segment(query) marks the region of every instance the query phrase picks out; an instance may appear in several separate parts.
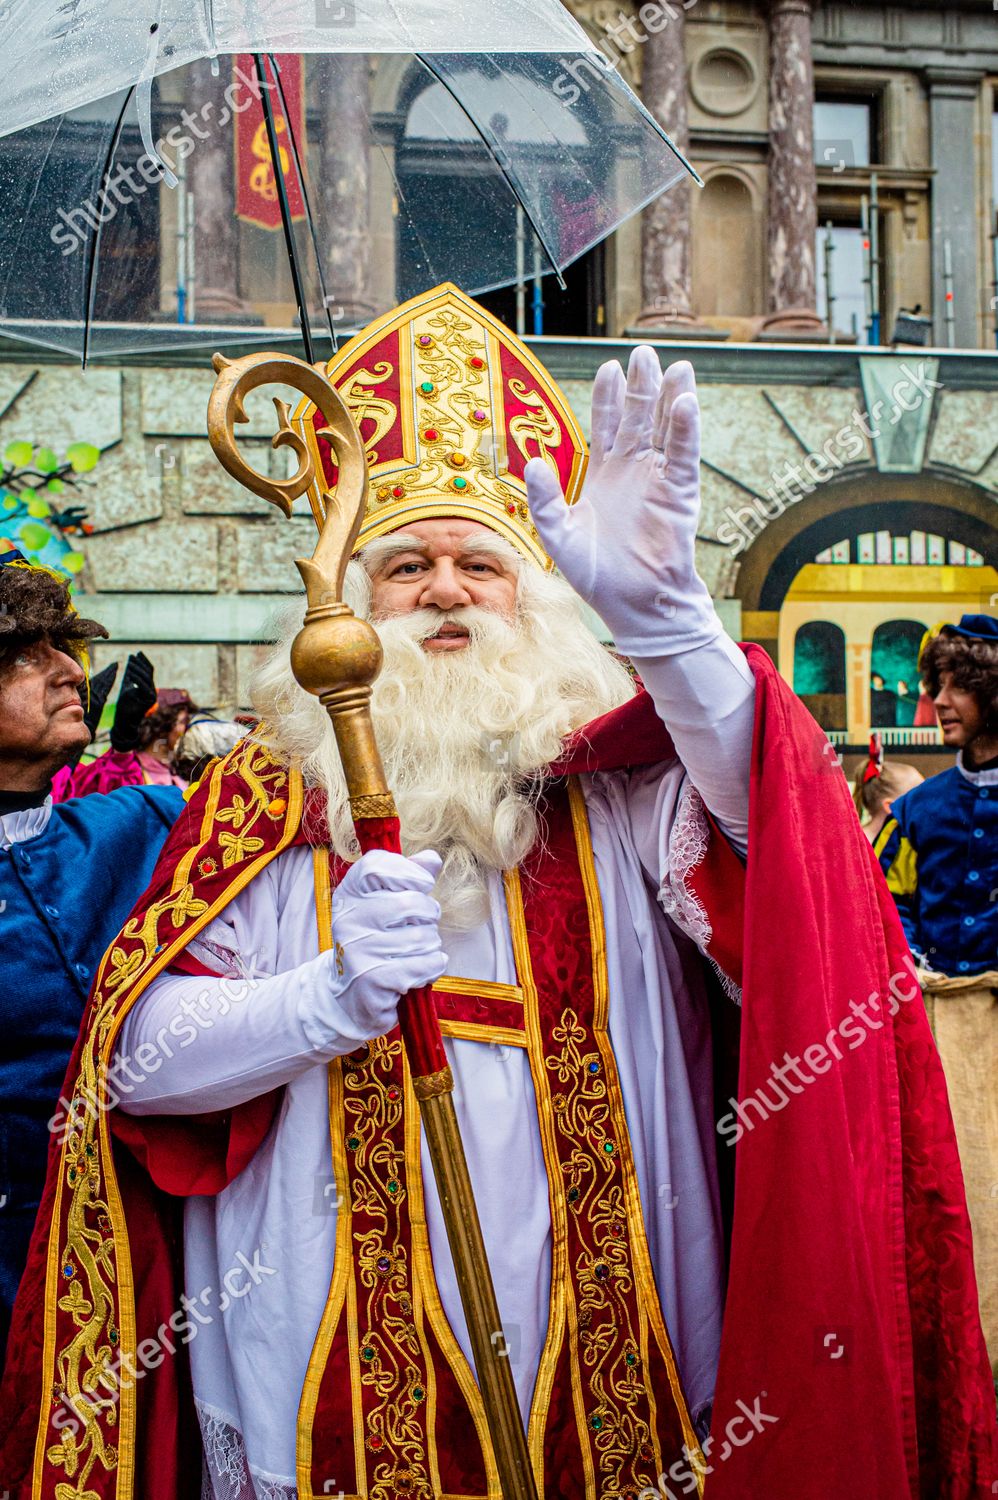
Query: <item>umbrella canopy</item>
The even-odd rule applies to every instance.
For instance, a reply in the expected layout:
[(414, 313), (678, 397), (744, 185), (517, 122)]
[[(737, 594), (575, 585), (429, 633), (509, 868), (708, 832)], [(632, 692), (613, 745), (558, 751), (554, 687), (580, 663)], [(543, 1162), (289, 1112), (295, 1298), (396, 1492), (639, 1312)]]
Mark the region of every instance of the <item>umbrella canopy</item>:
[[(70, 10), (49, 0), (13, 0), (2, 23), (7, 79), (0, 105), (0, 332), (74, 353), (107, 355), (243, 337), (259, 343), (261, 325), (290, 326), (296, 315), (279, 199), (283, 175), (306, 321), (337, 336), (431, 285), (450, 279), (475, 294), (565, 267), (689, 170), (666, 136), (558, 0), (491, 0), (480, 6), (431, 0), (244, 0), (240, 3), (79, 0)], [(270, 103), (282, 170), (275, 175), (263, 105)], [(259, 74), (254, 53), (275, 56)]]
[(348, 53), (504, 53), (592, 54), (596, 47), (559, 0), (341, 0), (127, 0), (51, 0), (8, 0), (4, 7), (2, 37), (6, 76), (0, 111), (0, 135), (20, 130), (206, 56), (247, 52)]

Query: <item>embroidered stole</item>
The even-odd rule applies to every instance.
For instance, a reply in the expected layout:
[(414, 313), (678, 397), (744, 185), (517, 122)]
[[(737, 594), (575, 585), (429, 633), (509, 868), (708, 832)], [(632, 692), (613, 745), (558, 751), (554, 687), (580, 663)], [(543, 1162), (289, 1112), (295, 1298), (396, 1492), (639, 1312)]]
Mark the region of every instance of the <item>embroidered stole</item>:
[[(633, 1500), (688, 1450), (699, 1485), (698, 1452), (653, 1277), (623, 1102), (609, 1035), (605, 934), (583, 795), (575, 780), (553, 785), (544, 808), (546, 834), (520, 870), (506, 873), (506, 892), (518, 985), (444, 978), (435, 990), (444, 1035), (526, 1048), (538, 1107), (554, 1232), (549, 1320), (527, 1431), (539, 1495), (556, 1493), (565, 1500)], [(473, 1374), (444, 1316), (431, 1261), (421, 1175), (419, 1114), (397, 1031), (329, 1066), (330, 1139), (337, 1189), (337, 1241), (332, 1283), (304, 1385), (298, 1425), (299, 1500), (341, 1492), (352, 1500), (392, 1500), (396, 1495), (455, 1500), (502, 1500), (482, 1406)], [(330, 858), (316, 850), (316, 889), (320, 944), (330, 947)]]

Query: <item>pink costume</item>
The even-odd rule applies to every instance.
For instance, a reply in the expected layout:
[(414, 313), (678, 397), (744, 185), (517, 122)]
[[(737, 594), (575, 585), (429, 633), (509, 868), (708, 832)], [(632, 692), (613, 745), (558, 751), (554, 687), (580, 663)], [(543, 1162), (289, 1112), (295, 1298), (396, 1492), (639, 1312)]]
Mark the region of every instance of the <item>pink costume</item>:
[(56, 802), (97, 792), (106, 793), (121, 787), (135, 785), (172, 785), (184, 789), (188, 783), (173, 773), (170, 768), (147, 751), (130, 751), (120, 752), (109, 749), (93, 761), (59, 771), (53, 779), (52, 798)]

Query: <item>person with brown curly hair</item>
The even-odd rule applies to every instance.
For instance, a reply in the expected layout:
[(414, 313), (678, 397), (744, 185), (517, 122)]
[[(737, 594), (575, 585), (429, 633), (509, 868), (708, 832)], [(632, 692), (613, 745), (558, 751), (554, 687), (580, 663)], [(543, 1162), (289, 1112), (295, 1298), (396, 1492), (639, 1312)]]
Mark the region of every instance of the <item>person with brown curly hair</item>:
[(9, 552), (0, 559), (0, 902), (5, 940), (0, 951), (0, 1015), (4, 1040), (0, 1061), (0, 1362), (14, 1299), (44, 1181), (49, 1132), (46, 1125), (55, 1107), (92, 978), (104, 951), (147, 882), (166, 834), (183, 806), (181, 792), (171, 787), (133, 787), (104, 796), (53, 802), (52, 779), (89, 744), (93, 726), (87, 722), (88, 643), (108, 634), (102, 625), (75, 612), (66, 580)]
[(108, 636), (104, 626), (79, 616), (69, 601), (68, 585), (44, 570), (13, 560), (0, 573), (0, 678), (3, 684), (4, 727), (0, 747), (0, 783), (6, 796), (24, 789), (33, 793), (40, 775), (44, 784), (89, 743), (90, 732), (85, 723), (85, 706), (79, 690), (87, 676), (83, 665), (89, 640)]
[(945, 625), (923, 648), (919, 664), (925, 690), (932, 698), (945, 745), (957, 751), (957, 765), (909, 791), (892, 804), (891, 813), (874, 845), (898, 908), (912, 950), (929, 968), (954, 976), (978, 974), (998, 967), (998, 905), (993, 898), (998, 884), (998, 619), (983, 615), (964, 615), (959, 624)]

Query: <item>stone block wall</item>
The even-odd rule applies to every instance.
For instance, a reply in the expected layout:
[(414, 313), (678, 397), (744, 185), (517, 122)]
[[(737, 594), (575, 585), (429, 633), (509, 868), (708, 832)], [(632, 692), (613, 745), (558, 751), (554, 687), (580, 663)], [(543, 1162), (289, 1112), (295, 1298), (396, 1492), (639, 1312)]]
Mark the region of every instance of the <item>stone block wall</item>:
[[(94, 651), (98, 666), (141, 647), (156, 664), (160, 685), (185, 685), (199, 702), (229, 711), (247, 704), (247, 682), (274, 613), (302, 594), (293, 559), (311, 552), (316, 532), (304, 501), (290, 520), (242, 489), (222, 470), (206, 441), (206, 407), (214, 375), (208, 364), (127, 365), (87, 370), (0, 355), (0, 449), (16, 438), (64, 451), (75, 440), (91, 441), (102, 450), (101, 461), (79, 490), (93, 531), (78, 542), (87, 558), (79, 580), (88, 611), (107, 624), (113, 639)], [(779, 531), (781, 548), (788, 532), (868, 491), (874, 503), (889, 479), (899, 495), (926, 495), (989, 520), (998, 492), (998, 446), (993, 419), (998, 401), (998, 356), (910, 352), (904, 357), (815, 347), (804, 350), (662, 345), (661, 359), (691, 358), (698, 373), (703, 411), (703, 506), (698, 539), (698, 564), (729, 630), (775, 643), (775, 628), (763, 627), (756, 560)], [(631, 345), (610, 341), (543, 341), (536, 344), (588, 432), (593, 376), (603, 358), (626, 359)], [(240, 441), (256, 467), (284, 475), (290, 455), (270, 448), (275, 419), (268, 393), (256, 391)], [(903, 389), (906, 401), (882, 420), (883, 433), (872, 440), (863, 424), (876, 393)], [(812, 487), (774, 506), (773, 489), (794, 465)], [(917, 400), (903, 383), (902, 367), (929, 376)], [(739, 533), (737, 515), (749, 517)]]
[[(96, 667), (142, 648), (155, 663), (159, 685), (186, 686), (198, 702), (229, 710), (247, 704), (247, 680), (274, 611), (301, 590), (293, 558), (311, 552), (316, 531), (307, 510), (289, 520), (236, 484), (219, 465), (207, 442), (206, 406), (214, 375), (206, 368), (117, 368), (82, 371), (48, 365), (0, 364), (0, 450), (16, 437), (63, 452), (72, 441), (90, 441), (102, 450), (100, 462), (72, 494), (71, 502), (86, 505), (91, 533), (76, 542), (87, 558), (77, 588), (87, 596), (86, 609), (109, 627), (113, 639), (94, 648)], [(286, 473), (287, 454), (272, 452), (273, 411), (264, 397), (252, 410), (242, 443), (252, 463), (273, 473)]]

